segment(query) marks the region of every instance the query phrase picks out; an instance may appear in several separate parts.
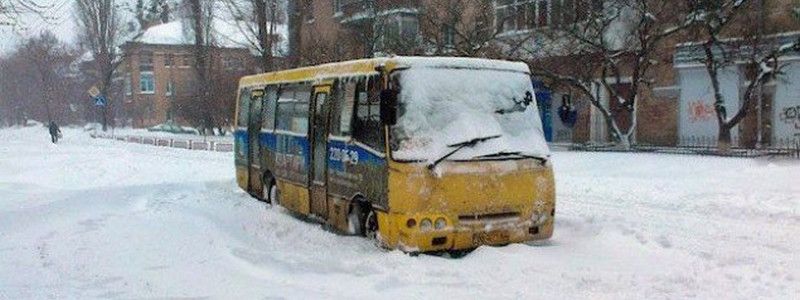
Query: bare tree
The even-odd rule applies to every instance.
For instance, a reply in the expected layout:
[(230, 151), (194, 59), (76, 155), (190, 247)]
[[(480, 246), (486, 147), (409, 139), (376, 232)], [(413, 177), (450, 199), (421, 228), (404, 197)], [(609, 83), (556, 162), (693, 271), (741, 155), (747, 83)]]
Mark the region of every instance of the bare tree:
[(284, 55), (287, 53), (281, 53), (280, 45), (285, 37), (279, 27), (286, 23), (286, 0), (224, 0), (225, 5), (232, 17), (234, 24), (246, 39), (246, 45), (241, 45), (252, 49), (260, 55), (260, 66), (263, 71), (271, 71), (276, 69), (275, 62), (275, 54)]
[(45, 31), (39, 35), (26, 40), (6, 58), (0, 59), (0, 117), (9, 125), (13, 124), (24, 125), (28, 119), (43, 121), (74, 122), (80, 116), (76, 114), (79, 108), (75, 102), (75, 90), (83, 83), (80, 74), (73, 67), (72, 63), (76, 57), (75, 52), (55, 37), (52, 33)]
[[(197, 114), (192, 114), (201, 118), (200, 126), (204, 133), (212, 132), (217, 125), (215, 117), (213, 113), (214, 101), (211, 94), (212, 90), (210, 86), (212, 82), (213, 66), (213, 60), (211, 56), (211, 51), (215, 44), (213, 36), (213, 17), (214, 3), (210, 1), (192, 0), (185, 0), (185, 7), (188, 16), (186, 20), (188, 26), (183, 27), (189, 29), (189, 34), (193, 35), (194, 41), (193, 49), (196, 90), (194, 94), (195, 101), (192, 105), (197, 106), (201, 113)], [(183, 107), (183, 111), (186, 111), (187, 107)]]
[(38, 85), (42, 92), (39, 101), (45, 109), (47, 121), (52, 121), (54, 116), (51, 102), (55, 96), (53, 92), (55, 86), (61, 83), (56, 80), (56, 70), (58, 66), (64, 64), (63, 60), (66, 55), (66, 50), (53, 34), (49, 32), (45, 32), (36, 38), (30, 39), (22, 45), (21, 52), (35, 72)]
[[(146, 5), (144, 0), (137, 0), (133, 9), (133, 11), (136, 21), (143, 30), (155, 25), (162, 23), (166, 23), (170, 21), (172, 12), (170, 6), (170, 2), (166, 0), (150, 0)], [(121, 6), (128, 3), (120, 4)]]
[(602, 116), (614, 142), (621, 147), (628, 148), (634, 143), (637, 120), (637, 101), (643, 90), (653, 82), (652, 70), (657, 63), (657, 58), (667, 39), (687, 28), (693, 21), (682, 6), (671, 1), (641, 0), (575, 0), (574, 8), (564, 7), (562, 12), (553, 14), (551, 28), (538, 31), (540, 42), (534, 47), (526, 50), (536, 59), (531, 63), (534, 74), (544, 80), (548, 85), (578, 92), (596, 108)]
[(0, 60), (0, 101), (0, 109), (3, 113), (3, 118), (8, 125), (25, 125), (28, 119), (36, 117), (35, 109), (28, 100), (33, 96), (41, 92), (32, 88), (32, 83), (36, 81), (27, 61), (22, 55), (20, 51), (15, 51), (7, 57)]
[[(114, 73), (121, 61), (118, 49), (120, 42), (120, 22), (116, 0), (76, 0), (78, 24), (80, 29), (79, 37), (92, 53), (94, 60), (95, 76), (98, 82), (98, 87), (102, 95), (108, 97)], [(99, 110), (101, 110), (101, 115), (103, 130), (107, 130), (108, 120), (108, 103)]]
[[(714, 99), (714, 107), (719, 128), (718, 137), (718, 147), (723, 153), (730, 150), (732, 139), (731, 130), (744, 120), (760, 96), (762, 86), (778, 77), (786, 64), (780, 63), (781, 57), (790, 52), (800, 50), (800, 40), (786, 41), (782, 42), (774, 37), (768, 38), (764, 20), (766, 13), (763, 0), (728, 0), (726, 1), (689, 1), (692, 9), (692, 15), (696, 17), (695, 33), (700, 35), (703, 40), (697, 50), (702, 52), (700, 61), (704, 66), (710, 78)], [(720, 82), (720, 76), (723, 70), (742, 64), (743, 61), (749, 71), (747, 84), (742, 93), (739, 109), (731, 113), (726, 105)], [(724, 38), (734, 30), (738, 38)], [(747, 26), (738, 26), (745, 22)], [(751, 14), (750, 19), (746, 14)]]
[(38, 0), (2, 0), (0, 3), (0, 26), (10, 26), (15, 27), (20, 25), (20, 16), (24, 15), (33, 14), (43, 18), (46, 11), (52, 7), (52, 5), (47, 5), (44, 1)]

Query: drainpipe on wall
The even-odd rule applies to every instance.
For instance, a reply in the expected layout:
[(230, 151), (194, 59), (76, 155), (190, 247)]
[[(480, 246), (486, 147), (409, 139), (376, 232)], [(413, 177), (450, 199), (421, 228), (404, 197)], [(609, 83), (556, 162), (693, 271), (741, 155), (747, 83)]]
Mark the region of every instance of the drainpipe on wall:
[[(762, 140), (763, 130), (762, 126), (763, 96), (763, 84), (759, 84), (758, 88), (757, 103), (757, 112), (756, 139), (757, 137), (755, 148), (760, 150), (762, 147)], [(760, 22), (758, 31), (759, 37), (763, 37), (766, 24), (766, 0), (761, 0), (759, 4), (760, 8), (759, 20)], [(757, 76), (752, 80), (756, 80), (758, 76)], [(760, 44), (761, 42), (759, 39), (758, 41)]]

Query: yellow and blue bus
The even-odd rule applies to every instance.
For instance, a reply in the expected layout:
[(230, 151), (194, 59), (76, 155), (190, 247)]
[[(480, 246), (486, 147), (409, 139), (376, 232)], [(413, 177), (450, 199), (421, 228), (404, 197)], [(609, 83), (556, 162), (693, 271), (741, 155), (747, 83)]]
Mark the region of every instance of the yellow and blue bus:
[(295, 214), (318, 220), (343, 233), (366, 236), (382, 246), (409, 252), (445, 251), (471, 249), (483, 245), (498, 245), (551, 238), (553, 231), (555, 208), (554, 178), (549, 151), (542, 129), (528, 67), (525, 63), (467, 58), (392, 57), (349, 61), (247, 76), (241, 79), (236, 113), (235, 162), (238, 185), (255, 197), (284, 207)]

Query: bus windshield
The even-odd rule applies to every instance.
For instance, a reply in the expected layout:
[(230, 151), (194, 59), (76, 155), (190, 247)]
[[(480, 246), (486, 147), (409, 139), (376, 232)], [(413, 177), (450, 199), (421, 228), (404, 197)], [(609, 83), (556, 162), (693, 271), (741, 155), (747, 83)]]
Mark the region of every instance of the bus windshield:
[(478, 160), (488, 157), (499, 158), (504, 153), (512, 153), (542, 157), (550, 156), (544, 136), (529, 75), (522, 72), (488, 69), (412, 68), (394, 73), (392, 80), (399, 91), (398, 116), (397, 123), (391, 128), (391, 144), (393, 158), (400, 161), (425, 161), (432, 162), (451, 152), (465, 142), (486, 137), (495, 137), (448, 155), (448, 160)]

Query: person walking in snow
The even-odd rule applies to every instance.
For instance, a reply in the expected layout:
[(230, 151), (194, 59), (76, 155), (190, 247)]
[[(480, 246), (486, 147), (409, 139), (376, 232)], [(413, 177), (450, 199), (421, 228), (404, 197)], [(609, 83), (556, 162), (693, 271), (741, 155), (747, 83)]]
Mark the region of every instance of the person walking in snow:
[(49, 132), (51, 136), (51, 142), (55, 144), (61, 136), (61, 132), (60, 129), (57, 124), (53, 121), (52, 120), (49, 124)]

